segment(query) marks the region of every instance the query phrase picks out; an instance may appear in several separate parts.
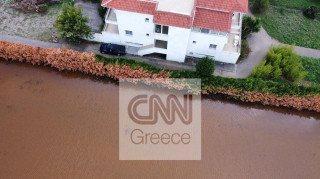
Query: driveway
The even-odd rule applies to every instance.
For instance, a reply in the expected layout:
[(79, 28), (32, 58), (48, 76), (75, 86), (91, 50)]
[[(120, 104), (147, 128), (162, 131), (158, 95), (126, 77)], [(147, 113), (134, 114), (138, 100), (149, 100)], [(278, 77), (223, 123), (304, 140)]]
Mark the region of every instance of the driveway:
[(100, 27), (103, 22), (103, 21), (100, 16), (98, 12), (98, 8), (100, 5), (100, 3), (93, 3), (89, 1), (86, 1), (76, 0), (75, 5), (82, 8), (83, 12), (83, 14), (89, 18), (90, 19), (89, 23), (88, 23), (90, 27), (91, 27), (94, 32), (101, 32)]

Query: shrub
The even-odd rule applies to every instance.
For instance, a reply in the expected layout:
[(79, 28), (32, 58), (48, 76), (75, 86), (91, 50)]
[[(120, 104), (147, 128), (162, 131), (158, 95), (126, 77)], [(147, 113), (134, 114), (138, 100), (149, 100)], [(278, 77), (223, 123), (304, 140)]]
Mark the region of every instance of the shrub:
[(201, 77), (205, 77), (212, 76), (214, 72), (215, 68), (215, 64), (214, 60), (208, 57), (203, 57), (205, 58), (201, 58), (197, 63), (195, 67), (196, 67), (196, 73)]
[(73, 44), (77, 44), (81, 43), (82, 39), (85, 38), (92, 38), (93, 33), (92, 32), (91, 27), (86, 24), (90, 21), (88, 17), (83, 17), (82, 11), (82, 7), (76, 7), (70, 3), (66, 4), (62, 4), (62, 11), (60, 15), (58, 17), (56, 21), (55, 25), (58, 30), (58, 34), (60, 38), (66, 38), (68, 42)]
[(99, 17), (100, 16), (103, 21), (104, 21), (104, 17), (106, 13), (107, 9), (107, 8), (100, 6), (98, 8)]
[(315, 19), (317, 14), (317, 12), (318, 14), (320, 10), (318, 9), (316, 8), (318, 7), (312, 6), (311, 6), (307, 8), (303, 11), (303, 15), (311, 19)]
[(263, 62), (253, 70), (252, 75), (252, 77), (271, 80), (279, 80), (281, 76), (287, 79), (288, 80), (295, 82), (299, 82), (300, 81), (306, 76), (306, 72), (303, 71), (302, 62), (301, 64), (300, 57), (295, 53), (294, 52), (294, 46), (280, 46), (276, 47), (273, 47), (267, 54)]
[(251, 9), (253, 13), (263, 13), (267, 10), (268, 10), (270, 4), (269, 0), (255, 0), (253, 4), (252, 9)]
[(241, 43), (241, 51), (240, 55), (239, 60), (243, 60), (244, 59), (248, 56), (251, 51), (251, 50), (248, 44), (247, 40), (242, 40)]
[(254, 18), (250, 16), (246, 16), (243, 18), (242, 27), (242, 38), (245, 39), (246, 39), (246, 38), (250, 33), (255, 32), (259, 32), (261, 28), (261, 19), (259, 18)]

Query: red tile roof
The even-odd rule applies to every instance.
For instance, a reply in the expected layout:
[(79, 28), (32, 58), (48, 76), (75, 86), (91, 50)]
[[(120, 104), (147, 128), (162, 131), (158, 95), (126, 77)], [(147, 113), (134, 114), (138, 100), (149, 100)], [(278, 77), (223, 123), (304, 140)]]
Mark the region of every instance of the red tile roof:
[[(195, 0), (197, 9), (196, 14), (194, 20), (194, 27), (204, 28), (213, 30), (226, 32), (230, 32), (232, 20), (232, 13), (226, 13), (229, 12), (237, 12), (248, 13), (248, 0)], [(160, 11), (156, 11), (156, 7), (157, 5), (155, 1), (128, 0), (103, 0), (101, 5), (105, 7), (113, 8), (115, 9), (133, 12), (154, 15), (154, 23), (184, 28), (191, 28), (192, 24), (193, 16), (184, 15), (167, 12)]]
[(193, 26), (199, 28), (203, 28), (217, 31), (226, 32), (230, 32), (231, 28), (232, 18), (232, 13), (228, 12), (215, 11), (206, 9), (198, 8), (196, 9), (196, 13), (194, 21)]
[(101, 4), (102, 6), (107, 7), (114, 8), (120, 10), (128, 11), (133, 12), (147, 14), (153, 15), (155, 11), (156, 7), (156, 3), (143, 1), (135, 0), (103, 0)]
[(247, 13), (248, 11), (248, 0), (197, 0), (197, 7), (202, 7), (216, 10), (220, 10), (230, 12), (236, 12)]
[(159, 24), (178, 27), (185, 28), (189, 28), (189, 30), (192, 26), (193, 17), (191, 16), (177, 14), (173, 13), (158, 11), (157, 10), (154, 16), (154, 23)]

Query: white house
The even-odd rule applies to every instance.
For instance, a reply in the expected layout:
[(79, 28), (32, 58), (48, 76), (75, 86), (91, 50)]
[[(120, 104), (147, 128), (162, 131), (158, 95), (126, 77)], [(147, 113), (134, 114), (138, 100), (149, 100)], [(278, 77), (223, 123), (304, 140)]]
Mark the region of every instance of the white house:
[(105, 17), (105, 26), (102, 32), (95, 34), (95, 41), (109, 43), (124, 44), (122, 45), (137, 47), (136, 55), (160, 54), (165, 55), (167, 60), (184, 62), (186, 56), (199, 57), (209, 56), (218, 61), (229, 63), (236, 63), (240, 55), (241, 39), (241, 27), (243, 14), (248, 12), (248, 0), (103, 0), (101, 5), (108, 8)]

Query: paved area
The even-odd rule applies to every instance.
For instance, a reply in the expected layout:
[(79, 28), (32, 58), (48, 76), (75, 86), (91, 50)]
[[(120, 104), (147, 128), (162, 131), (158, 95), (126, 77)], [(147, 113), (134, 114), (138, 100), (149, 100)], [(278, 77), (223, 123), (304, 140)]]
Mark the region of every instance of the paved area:
[[(250, 34), (247, 38), (250, 49), (251, 47), (251, 52), (248, 57), (234, 67), (237, 69), (235, 70), (236, 72), (234, 75), (235, 78), (245, 78), (249, 76), (256, 65), (260, 63), (264, 58), (266, 54), (269, 50), (272, 45), (276, 46), (282, 44), (282, 43), (268, 35), (268, 33), (264, 30), (266, 29), (261, 28), (260, 32)], [(316, 58), (320, 59), (320, 50), (307, 48), (296, 46), (295, 48), (295, 52), (302, 56), (304, 56)], [(250, 14), (248, 14), (252, 16), (254, 15)]]
[[(85, 43), (78, 45), (72, 45), (68, 44), (64, 41), (60, 41), (59, 43), (44, 42), (44, 41), (35, 40), (22, 37), (6, 35), (4, 34), (0, 34), (0, 40), (10, 41), (13, 42), (22, 44), (29, 45), (36, 47), (49, 48), (61, 48), (63, 47), (76, 50), (79, 51), (90, 52), (98, 54), (100, 54), (99, 50), (100, 44), (98, 43)], [(160, 68), (164, 68), (174, 70), (195, 70), (195, 69), (194, 65), (187, 64), (170, 61), (168, 61), (161, 59), (149, 57), (142, 57), (128, 54), (124, 56), (121, 57), (129, 59), (134, 59), (138, 61), (142, 61), (156, 66)], [(103, 54), (104, 56), (109, 57), (117, 57), (111, 55)]]
[(94, 32), (101, 32), (100, 27), (103, 22), (100, 16), (99, 15), (98, 10), (97, 10), (100, 5), (99, 3), (93, 3), (89, 1), (85, 1), (77, 0), (75, 3), (75, 4), (83, 9), (83, 14), (89, 18), (90, 19), (89, 23), (88, 23), (90, 27), (91, 27)]

